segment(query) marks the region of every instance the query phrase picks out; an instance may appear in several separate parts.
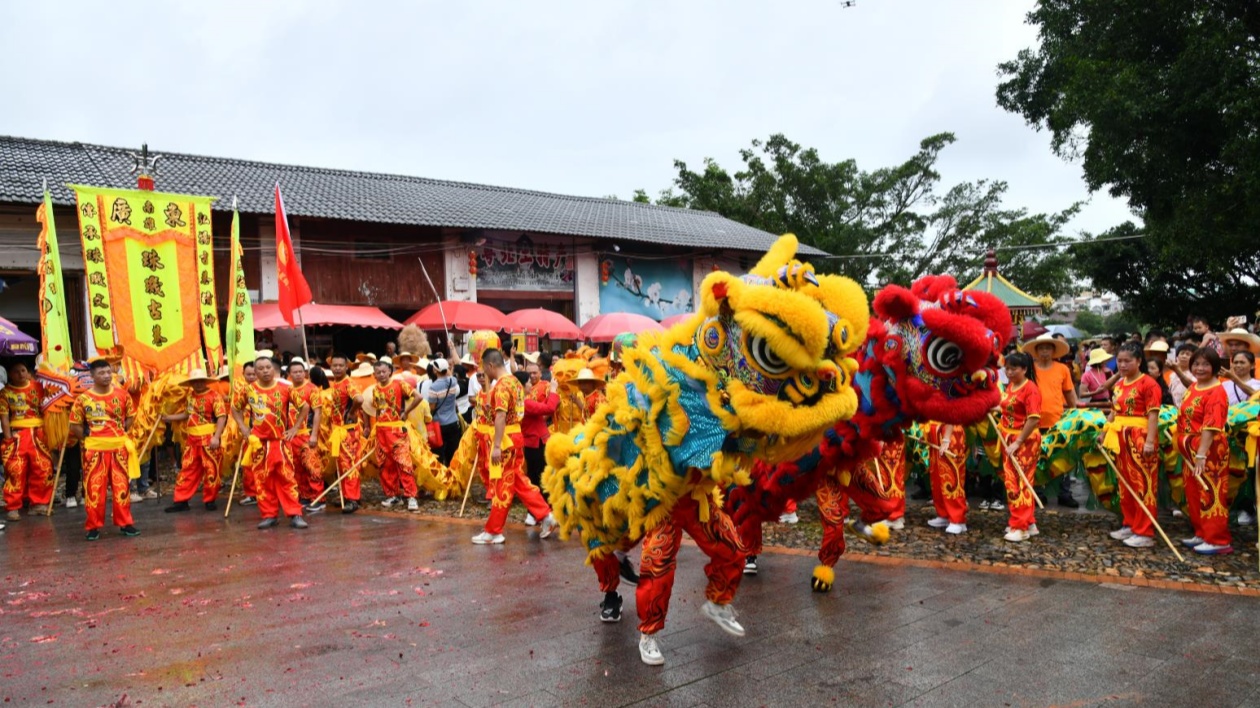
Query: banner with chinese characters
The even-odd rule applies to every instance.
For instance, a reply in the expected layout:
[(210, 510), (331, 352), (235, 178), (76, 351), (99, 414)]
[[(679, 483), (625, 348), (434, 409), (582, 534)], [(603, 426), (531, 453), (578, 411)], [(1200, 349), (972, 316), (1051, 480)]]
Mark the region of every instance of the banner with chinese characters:
[(75, 190), (85, 262), (93, 342), (99, 353), (121, 355), (125, 364), (160, 372), (201, 366), (203, 338), (210, 366), (217, 365), (221, 352), (214, 287), (210, 207), (214, 198), (210, 197), (69, 185)]
[(566, 247), (549, 244), (535, 244), (527, 238), (522, 238), (515, 244), (503, 246), (486, 246), (480, 250), (477, 277), (478, 289), (530, 292), (573, 292), (575, 280), (575, 268), (573, 254)]

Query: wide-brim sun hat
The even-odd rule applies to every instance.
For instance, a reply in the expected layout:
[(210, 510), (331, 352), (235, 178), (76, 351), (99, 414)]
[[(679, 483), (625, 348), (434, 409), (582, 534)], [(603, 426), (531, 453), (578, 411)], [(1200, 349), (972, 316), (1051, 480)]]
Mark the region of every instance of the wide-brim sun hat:
[(1044, 334), (1022, 345), (1022, 350), (1027, 354), (1035, 358), (1037, 347), (1046, 344), (1053, 345), (1055, 349), (1052, 358), (1057, 359), (1064, 357), (1071, 351), (1067, 343), (1054, 337), (1050, 334)]

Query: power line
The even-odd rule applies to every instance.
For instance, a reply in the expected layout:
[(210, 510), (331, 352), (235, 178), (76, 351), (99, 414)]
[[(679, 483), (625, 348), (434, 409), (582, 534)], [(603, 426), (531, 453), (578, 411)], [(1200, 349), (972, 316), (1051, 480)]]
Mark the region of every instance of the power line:
[[(994, 247), (992, 250), (1005, 252), (1076, 246), (1080, 245), (1130, 240), (1144, 238), (1147, 234), (1144, 232), (1136, 234), (1087, 240), (1070, 241), (1042, 244)], [(890, 258), (901, 257), (897, 254), (889, 253), (868, 253), (864, 254), (833, 255), (820, 258), (819, 260), (852, 260), (874, 258)]]

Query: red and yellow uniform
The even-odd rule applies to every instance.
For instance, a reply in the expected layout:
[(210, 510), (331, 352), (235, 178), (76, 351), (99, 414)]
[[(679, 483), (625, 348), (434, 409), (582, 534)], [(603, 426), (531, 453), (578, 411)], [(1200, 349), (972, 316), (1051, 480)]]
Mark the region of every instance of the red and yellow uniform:
[(203, 502), (210, 503), (217, 499), (220, 483), (220, 469), (223, 458), (222, 447), (211, 449), (210, 444), (217, 428), (218, 421), (227, 417), (227, 403), (219, 392), (211, 388), (202, 393), (191, 392), (187, 400), (186, 411), (190, 417), (185, 421), (182, 460), (174, 494), (175, 503), (186, 502), (194, 496), (198, 484), (202, 485)]
[(924, 428), (929, 454), (929, 470), (932, 498), (937, 516), (944, 518), (955, 524), (965, 524), (968, 507), (965, 493), (966, 449), (966, 435), (964, 426), (954, 425), (949, 436), (945, 438), (946, 425), (938, 422), (930, 422)]
[(1148, 516), (1140, 510), (1145, 505), (1153, 517), (1156, 511), (1157, 475), (1159, 462), (1158, 441), (1155, 452), (1148, 456), (1143, 453), (1151, 413), (1158, 415), (1161, 403), (1162, 392), (1157, 382), (1148, 375), (1142, 375), (1132, 384), (1122, 379), (1113, 389), (1113, 402), (1114, 420), (1109, 424), (1105, 445), (1116, 457), (1116, 468), (1136, 493), (1136, 499), (1122, 484), (1119, 489), (1121, 510), (1124, 526), (1129, 527), (1135, 535), (1154, 537), (1154, 527)]
[[(1231, 500), (1228, 499), (1228, 442), (1224, 433), (1228, 410), (1228, 397), (1224, 388), (1217, 380), (1204, 389), (1197, 383), (1189, 387), (1182, 402), (1177, 427), (1177, 448), (1183, 458), (1183, 475), (1188, 511), (1196, 535), (1206, 543), (1218, 546), (1230, 546), (1231, 542), (1228, 519)], [(1206, 454), (1203, 475), (1193, 473), (1203, 431), (1215, 432)]]
[[(1018, 386), (1008, 385), (1003, 393), (1000, 405), (999, 438), (1004, 448), (1017, 439), (1028, 419), (1041, 417), (1041, 399), (1038, 385), (1026, 380)], [(1034, 522), (1034, 501), (1031, 492), (1021, 479), (1011, 455), (1003, 454), (1002, 474), (1007, 493), (1011, 529), (1027, 531)], [(1013, 455), (1026, 475), (1036, 471), (1040, 450), (1041, 436), (1038, 429), (1034, 429)]]
[[(361, 393), (348, 376), (332, 383), (324, 393), (327, 400), (326, 409), (331, 427), (329, 455), (336, 461), (337, 473), (339, 477), (352, 467), (359, 459), (362, 449), (362, 440), (357, 416), (350, 413), (354, 408), (353, 399)], [(361, 491), (359, 470), (355, 469), (342, 482), (342, 494), (345, 500), (358, 502), (361, 498)]]
[(607, 397), (602, 389), (597, 388), (585, 397), (585, 415), (586, 419), (592, 418), (600, 405), (607, 401)]
[[(524, 439), (520, 424), (524, 416), (524, 389), (515, 376), (503, 375), (484, 396), (484, 405), (479, 405), (475, 429), (478, 446), (478, 471), (487, 485), (491, 501), (491, 509), (484, 530), (493, 536), (502, 533), (513, 498), (518, 495), (534, 519), (543, 520), (550, 514), (550, 508), (538, 488), (530, 482), (524, 470)], [(490, 461), (495, 432), (495, 419), (498, 413), (505, 414), (505, 426), (501, 444), (501, 466), (495, 467)]]
[(246, 475), (254, 477), (257, 504), (263, 519), (277, 517), (281, 509), (290, 517), (302, 515), (302, 508), (299, 504), (291, 451), (282, 439), (287, 429), (285, 423), (292, 415), (291, 386), (274, 382), (269, 388), (256, 381), (239, 389), (233, 402), (233, 409), (242, 413), (250, 430), (250, 436), (242, 465)]
[(374, 424), (376, 443), (375, 460), (380, 470), (380, 477), (383, 490), (387, 497), (397, 497), (400, 493), (407, 498), (416, 498), (418, 491), (414, 476), (414, 467), (404, 414), (408, 403), (416, 394), (415, 389), (404, 381), (394, 379), (383, 386), (377, 385), (374, 390), (373, 401), (376, 411), (376, 419)]
[(89, 531), (103, 527), (105, 522), (105, 495), (112, 492), (113, 520), (117, 527), (133, 526), (130, 504), (129, 478), (135, 479), (140, 477), (139, 463), (135, 446), (126, 433), (127, 421), (135, 416), (135, 405), (130, 394), (120, 386), (113, 386), (108, 393), (99, 394), (91, 390), (79, 395), (72, 407), (69, 418), (70, 424), (86, 426), (88, 436), (83, 441), (83, 481), (86, 516), (85, 529)]
[(0, 393), (0, 413), (8, 417), (11, 437), (0, 443), (0, 454), (5, 474), (3, 491), (5, 506), (8, 511), (18, 511), (26, 499), (33, 505), (48, 505), (52, 499), (52, 463), (44, 432), (40, 405), (44, 394), (42, 385), (32, 381), (20, 387), (7, 385)]
[(293, 460), (300, 498), (311, 500), (324, 491), (323, 475), (323, 463), (318, 450), (310, 447), (309, 442), (313, 433), (309, 426), (312, 413), (320, 401), (321, 389), (307, 380), (300, 386), (293, 386), (290, 395), (291, 401), (289, 423), (290, 427), (298, 426), (297, 434), (288, 443)]

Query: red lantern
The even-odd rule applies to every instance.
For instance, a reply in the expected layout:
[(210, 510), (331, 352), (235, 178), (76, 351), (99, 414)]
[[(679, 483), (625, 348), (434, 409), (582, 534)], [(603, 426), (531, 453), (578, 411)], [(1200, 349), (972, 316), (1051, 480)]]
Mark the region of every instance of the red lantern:
[(477, 265), (477, 254), (475, 250), (470, 250), (468, 254), (469, 256), (469, 263), (468, 267), (470, 276), (475, 278), (478, 272)]
[(600, 266), (600, 274), (601, 284), (606, 285), (611, 278), (613, 266), (611, 260), (602, 260)]
[(712, 266), (712, 272), (718, 272), (720, 269), (719, 265), (715, 262), (714, 262)]

